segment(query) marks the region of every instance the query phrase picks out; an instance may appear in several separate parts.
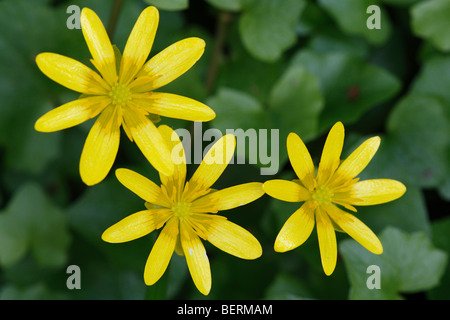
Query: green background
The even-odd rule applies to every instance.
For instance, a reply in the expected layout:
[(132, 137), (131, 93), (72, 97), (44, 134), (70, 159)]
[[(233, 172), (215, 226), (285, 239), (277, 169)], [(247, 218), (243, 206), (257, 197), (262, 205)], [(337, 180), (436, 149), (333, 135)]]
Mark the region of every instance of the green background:
[[(450, 298), (450, 277), (448, 263), (450, 248), (450, 31), (450, 2), (446, 0), (206, 0), (147, 1), (125, 0), (121, 6), (112, 41), (122, 50), (133, 25), (142, 9), (151, 4), (160, 7), (160, 22), (151, 56), (173, 43), (189, 36), (198, 36), (206, 41), (206, 52), (193, 68), (160, 91), (177, 93), (206, 103), (215, 110), (217, 117), (202, 128), (235, 129), (280, 129), (280, 172), (275, 176), (261, 176), (259, 164), (230, 164), (214, 188), (221, 188), (247, 182), (294, 178), (287, 156), (285, 140), (289, 132), (297, 132), (306, 143), (315, 162), (319, 159), (327, 132), (336, 121), (342, 121), (346, 129), (344, 157), (366, 138), (377, 135), (382, 138), (380, 149), (360, 178), (395, 178), (407, 186), (406, 195), (393, 202), (377, 206), (359, 208), (356, 215), (377, 233), (385, 248), (381, 256), (373, 255), (343, 233), (338, 234), (338, 260), (335, 272), (327, 278), (322, 269), (315, 231), (303, 246), (286, 253), (274, 253), (273, 242), (283, 223), (298, 206), (264, 196), (251, 204), (221, 213), (255, 234), (263, 246), (263, 256), (253, 262), (235, 258), (205, 242), (212, 269), (212, 289), (208, 297), (201, 296), (192, 282), (184, 258), (174, 255), (166, 273), (156, 285), (147, 288), (143, 281), (144, 265), (158, 232), (129, 243), (111, 244), (103, 242), (100, 237), (103, 231), (118, 220), (144, 208), (144, 203), (116, 180), (113, 170), (121, 167), (130, 168), (158, 182), (158, 175), (135, 146), (122, 135), (118, 156), (113, 169), (103, 182), (93, 187), (84, 186), (79, 176), (78, 164), (83, 144), (93, 120), (73, 128), (54, 133), (40, 133), (33, 130), (34, 122), (46, 111), (77, 98), (77, 94), (49, 80), (38, 69), (34, 61), (38, 53), (48, 51), (66, 55), (89, 65), (89, 53), (80, 30), (66, 28), (67, 7), (72, 4), (93, 9), (107, 26), (112, 24), (111, 13), (115, 1), (104, 0), (62, 1), (40, 0), (2, 0), (0, 8), (0, 299), (446, 299)], [(368, 29), (366, 8), (375, 3), (381, 10), (381, 29)], [(379, 265), (381, 273), (381, 289), (369, 290), (366, 285), (369, 265)], [(81, 289), (69, 290), (66, 285), (69, 265), (78, 265), (81, 271)], [(191, 128), (191, 122), (163, 118), (161, 122), (175, 128)], [(195, 170), (195, 164), (188, 167), (188, 176)]]

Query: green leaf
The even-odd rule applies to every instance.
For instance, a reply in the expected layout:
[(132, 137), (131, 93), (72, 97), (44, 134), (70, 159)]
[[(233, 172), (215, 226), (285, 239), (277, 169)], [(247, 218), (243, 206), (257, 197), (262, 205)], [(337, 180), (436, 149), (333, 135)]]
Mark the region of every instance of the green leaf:
[(231, 11), (235, 12), (236, 11), (240, 11), (242, 8), (242, 0), (206, 0), (208, 3), (217, 8), (221, 10)]
[(275, 62), (265, 62), (254, 58), (243, 46), (239, 40), (237, 32), (231, 34), (229, 42), (230, 59), (226, 61), (226, 67), (221, 68), (217, 81), (216, 88), (225, 87), (248, 93), (262, 103), (266, 102), (271, 89), (274, 84), (278, 79), (285, 67), (281, 59)]
[[(145, 210), (144, 201), (118, 182), (113, 173), (110, 178), (106, 179), (103, 183), (86, 189), (80, 197), (76, 201), (72, 203), (68, 210), (69, 221), (71, 226), (76, 230), (89, 242), (99, 244), (101, 240), (100, 237), (104, 230), (121, 219), (139, 210)], [(138, 170), (140, 174), (145, 174)]]
[[(427, 236), (431, 236), (431, 226), (428, 217), (428, 212), (426, 206), (425, 199), (420, 188), (408, 185), (406, 193), (400, 198), (391, 202), (374, 206), (362, 206), (357, 208), (358, 212), (358, 217), (371, 228), (374, 232), (382, 231), (387, 225), (392, 226), (407, 232), (424, 232)], [(391, 178), (384, 176), (374, 176), (370, 178)]]
[(144, 1), (150, 5), (156, 6), (158, 9), (165, 10), (174, 11), (179, 10), (183, 10), (188, 8), (189, 4), (188, 0), (146, 0)]
[(216, 112), (216, 118), (211, 122), (212, 126), (220, 130), (221, 130), (224, 135), (227, 129), (235, 129), (240, 128), (244, 130), (244, 131), (251, 128), (263, 128), (267, 127), (267, 119), (263, 107), (255, 98), (250, 95), (234, 89), (226, 88), (223, 87), (218, 90), (217, 94), (211, 97), (207, 100), (207, 104)]
[(260, 128), (269, 128), (269, 124), (267, 115), (261, 104), (252, 96), (246, 93), (233, 89), (221, 87), (216, 94), (208, 99), (207, 103), (216, 113), (216, 118), (211, 121), (211, 126), (220, 130), (222, 134), (233, 133), (236, 137), (237, 142), (236, 149), (237, 163), (243, 162), (256, 165), (261, 164), (260, 159), (261, 150), (257, 150), (258, 142), (252, 139), (262, 140), (262, 136), (258, 133)]
[[(267, 175), (276, 174), (279, 167), (279, 156), (278, 152), (279, 142), (279, 132), (278, 127), (274, 128), (269, 120), (270, 115), (254, 97), (246, 93), (233, 89), (221, 87), (216, 95), (209, 98), (207, 102), (216, 112), (216, 118), (211, 121), (212, 127), (220, 130), (222, 134), (233, 133), (236, 137), (236, 160), (234, 163), (241, 165), (244, 163), (260, 166), (262, 175)], [(243, 167), (243, 170), (248, 173), (248, 168)], [(238, 176), (242, 176), (242, 173), (235, 172)]]
[(401, 84), (397, 78), (385, 70), (376, 66), (372, 65), (357, 57), (350, 54), (341, 52), (321, 54), (308, 50), (301, 50), (294, 57), (292, 61), (292, 65), (302, 65), (311, 73), (319, 78), (321, 91), (325, 98), (325, 106), (322, 112), (319, 124), (319, 132), (323, 131), (329, 128), (337, 121), (341, 121), (347, 124), (352, 123), (359, 119), (366, 111), (386, 101), (395, 95), (399, 91)]
[(362, 39), (358, 37), (351, 37), (336, 30), (330, 30), (330, 31), (318, 33), (312, 37), (308, 47), (312, 50), (323, 54), (333, 52), (341, 52), (347, 54), (351, 54), (359, 57), (365, 59), (369, 54), (369, 45)]
[(309, 72), (303, 66), (297, 65), (288, 69), (280, 78), (271, 91), (269, 99), (269, 112), (271, 124), (273, 128), (278, 128), (280, 136), (279, 160), (281, 165), (287, 160), (287, 151), (285, 147), (285, 142), (287, 137), (290, 132), (296, 132), (305, 142), (317, 137), (319, 126), (319, 118), (324, 106), (324, 100), (319, 88), (319, 83), (317, 77)]
[(427, 187), (439, 187), (441, 192), (445, 197), (450, 169), (450, 113), (446, 105), (450, 102), (450, 96), (446, 87), (447, 75), (443, 70), (450, 66), (450, 59), (437, 57), (426, 61), (421, 72), (413, 84), (409, 94), (403, 97), (394, 107), (387, 121), (387, 134), (382, 139), (381, 145), (371, 164), (363, 173), (373, 177), (387, 177), (399, 180), (409, 185)]
[[(216, 112), (217, 116), (212, 122), (213, 126), (219, 129), (224, 133), (226, 129), (241, 129), (245, 131), (249, 129), (278, 129), (281, 143), (279, 150), (279, 160), (281, 164), (287, 160), (287, 153), (284, 142), (290, 132), (295, 132), (301, 136), (304, 141), (312, 140), (318, 134), (318, 120), (323, 107), (323, 99), (319, 89), (318, 79), (299, 64), (285, 71), (270, 91), (266, 110), (253, 96), (228, 88), (221, 88), (217, 94), (209, 99), (208, 103)], [(268, 141), (270, 148), (271, 143)]]
[(268, 288), (266, 292), (266, 299), (273, 300), (273, 299), (278, 300), (297, 300), (310, 299), (312, 295), (309, 291), (307, 287), (301, 280), (286, 273), (278, 273), (276, 277)]
[[(141, 270), (150, 251), (151, 247), (150, 240), (154, 240), (154, 234), (149, 235), (133, 241), (122, 244), (113, 244), (104, 242), (101, 238), (102, 233), (109, 227), (124, 218), (138, 211), (145, 210), (144, 201), (118, 182), (115, 177), (111, 177), (100, 184), (89, 188), (68, 208), (68, 214), (70, 226), (85, 240), (91, 245), (99, 249), (107, 255), (115, 265), (136, 270)], [(158, 180), (147, 174), (145, 170), (130, 168), (158, 183)]]
[[(433, 239), (433, 243), (440, 249), (444, 250), (449, 256), (450, 252), (450, 237), (448, 236), (450, 232), (450, 218), (448, 217), (434, 222), (432, 226)], [(450, 299), (450, 290), (449, 292), (450, 284), (450, 267), (448, 264), (445, 273), (439, 285), (428, 292), (428, 297), (435, 300), (440, 299), (440, 300), (444, 299), (446, 300)]]
[[(26, 222), (19, 212), (19, 215), (12, 213), (10, 208), (0, 214), (0, 264), (5, 267), (11, 266), (24, 256), (29, 246), (29, 235), (27, 234), (27, 230), (24, 226)], [(16, 211), (13, 208), (12, 212)]]
[(65, 300), (69, 299), (67, 293), (54, 292), (50, 289), (43, 283), (41, 282), (28, 286), (25, 288), (18, 286), (12, 285), (8, 285), (2, 288), (0, 295), (0, 300), (60, 300), (58, 299)]
[[(447, 84), (450, 82), (450, 74), (446, 72), (441, 71), (450, 69), (450, 57), (446, 56), (437, 56), (426, 60), (422, 65), (420, 73), (415, 79), (412, 86), (412, 92), (434, 95), (438, 98), (443, 99), (446, 103), (450, 103), (450, 91)], [(447, 112), (447, 117), (450, 117), (450, 112)]]
[[(65, 20), (66, 15), (59, 12), (50, 10), (47, 6), (41, 3), (22, 0), (16, 1), (1, 1), (0, 6), (0, 29), (9, 31), (0, 34), (0, 68), (2, 72), (0, 79), (0, 95), (2, 102), (0, 109), (0, 144), (6, 148), (5, 160), (7, 168), (33, 174), (41, 172), (49, 162), (56, 158), (59, 145), (59, 136), (54, 134), (50, 136), (37, 133), (34, 129), (34, 122), (47, 110), (52, 108), (60, 88), (43, 75), (36, 66), (34, 59), (39, 52), (46, 51), (53, 51), (58, 45), (64, 46), (65, 37), (69, 31), (66, 27)], [(72, 47), (78, 44), (75, 37), (68, 47)]]
[(450, 34), (448, 31), (450, 27), (450, 21), (448, 17), (450, 16), (450, 2), (447, 0), (431, 0), (423, 2), (417, 4), (411, 8), (411, 14), (412, 18), (411, 23), (413, 31), (415, 34), (429, 41), (439, 49), (443, 51), (450, 51)]
[[(379, 237), (385, 251), (380, 255), (374, 255), (352, 240), (344, 240), (339, 247), (344, 260), (351, 285), (350, 299), (402, 299), (401, 293), (412, 293), (430, 289), (436, 286), (443, 275), (447, 262), (448, 257), (446, 253), (434, 247), (424, 233), (418, 232), (410, 234), (388, 226)], [(367, 268), (371, 266), (379, 266), (380, 288), (369, 289), (367, 283), (372, 275), (375, 276), (375, 272)]]
[(380, 0), (380, 2), (390, 4), (396, 6), (402, 6), (402, 7), (406, 6), (410, 6), (416, 3), (423, 1), (424, 0)]
[(4, 267), (9, 267), (21, 259), (30, 249), (38, 262), (43, 265), (50, 266), (61, 266), (66, 260), (67, 250), (70, 240), (69, 234), (67, 228), (67, 223), (66, 216), (56, 207), (51, 202), (37, 185), (30, 183), (20, 188), (16, 193), (7, 207), (0, 215), (0, 262)]
[(367, 20), (371, 15), (367, 13), (367, 8), (372, 5), (377, 5), (378, 1), (368, 0), (342, 0), (338, 1), (332, 0), (320, 0), (319, 3), (335, 20), (342, 31), (349, 34), (361, 36), (370, 43), (376, 45), (381, 45), (385, 43), (389, 37), (391, 32), (391, 24), (389, 18), (380, 6), (380, 29), (369, 29), (367, 26)]
[(447, 177), (441, 186), (439, 186), (439, 190), (438, 190), (441, 197), (448, 201), (450, 201), (450, 177)]
[(401, 272), (396, 276), (400, 278), (399, 287), (400, 292), (410, 293), (425, 290), (436, 286), (443, 274), (449, 256), (441, 250), (435, 248), (429, 239), (425, 234), (421, 233), (406, 234), (394, 229), (387, 229), (382, 235), (382, 242), (386, 244), (386, 260), (394, 261), (397, 268), (397, 272)]
[(300, 65), (294, 65), (284, 73), (273, 87), (269, 97), (269, 104), (270, 118), (274, 128), (280, 128), (280, 135), (284, 140), (290, 132), (295, 132), (301, 136), (305, 142), (317, 136), (319, 125), (319, 116), (321, 113), (324, 105), (324, 101), (319, 86), (318, 78), (304, 67)]
[[(42, 172), (51, 161), (58, 158), (61, 144), (61, 135), (59, 132), (55, 133), (41, 133), (34, 130), (34, 120), (40, 116), (36, 115), (35, 119), (30, 119), (30, 117), (26, 117), (16, 122), (15, 127), (16, 134), (10, 136), (6, 143), (9, 151), (10, 151), (5, 157), (6, 166), (14, 170), (35, 174)], [(36, 108), (36, 110), (45, 110), (42, 108)]]
[(253, 1), (251, 6), (245, 10), (240, 19), (239, 24), (239, 28), (242, 40), (248, 51), (256, 58), (265, 61), (275, 61), (279, 59), (283, 53), (295, 43), (296, 39), (295, 26), (300, 14), (305, 6), (305, 2), (301, 0), (285, 0), (281, 1), (275, 0), (261, 0), (257, 1)]
[(445, 110), (446, 106), (439, 100), (432, 96), (427, 95), (412, 94), (402, 99), (396, 106), (389, 117), (387, 124), (388, 135), (384, 140), (385, 146), (384, 155), (378, 159), (386, 165), (386, 170), (392, 178), (398, 177), (403, 182), (411, 185), (432, 187), (443, 183), (448, 171), (448, 162), (447, 153), (450, 143), (450, 123), (446, 117)]
[(444, 250), (449, 253), (450, 253), (450, 237), (448, 237), (448, 235), (450, 231), (450, 217), (448, 217), (434, 222), (432, 226), (432, 232), (433, 236), (432, 237), (433, 241), (436, 245), (438, 247)]

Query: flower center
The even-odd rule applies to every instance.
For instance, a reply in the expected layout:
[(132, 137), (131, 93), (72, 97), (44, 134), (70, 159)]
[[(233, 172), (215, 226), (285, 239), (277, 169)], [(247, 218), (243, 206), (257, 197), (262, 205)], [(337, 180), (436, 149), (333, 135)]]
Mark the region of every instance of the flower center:
[(333, 195), (333, 193), (326, 187), (322, 186), (318, 186), (312, 193), (312, 199), (316, 201), (319, 204), (326, 204), (330, 202)]
[(131, 93), (129, 89), (125, 86), (117, 82), (112, 86), (110, 93), (109, 91), (109, 96), (111, 97), (112, 101), (113, 104), (122, 106), (126, 104), (131, 98)]
[(183, 218), (190, 215), (191, 213), (190, 208), (191, 204), (186, 202), (177, 202), (172, 208), (172, 210), (175, 216), (176, 216), (179, 218)]

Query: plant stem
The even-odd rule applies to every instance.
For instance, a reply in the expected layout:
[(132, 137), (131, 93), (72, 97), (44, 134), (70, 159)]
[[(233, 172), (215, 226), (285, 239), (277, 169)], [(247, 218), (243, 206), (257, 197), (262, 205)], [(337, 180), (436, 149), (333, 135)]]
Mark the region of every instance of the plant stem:
[[(210, 94), (214, 87), (217, 78), (218, 70), (222, 57), (223, 48), (226, 38), (228, 27), (229, 22), (231, 21), (232, 15), (228, 12), (220, 11), (218, 18), (217, 25), (212, 56), (209, 64), (206, 76), (205, 85), (206, 94)], [(189, 127), (190, 137), (198, 143), (202, 144), (202, 137), (196, 137), (194, 127), (196, 123), (192, 122)], [(190, 151), (192, 159), (194, 157), (192, 147)], [(190, 165), (189, 168), (193, 168)]]
[(225, 42), (228, 26), (228, 25), (231, 20), (231, 13), (222, 11), (219, 14), (219, 18), (217, 24), (217, 30), (214, 45), (212, 56), (206, 77), (205, 86), (207, 93), (211, 92), (214, 86), (217, 76), (218, 70), (222, 56), (223, 47)]

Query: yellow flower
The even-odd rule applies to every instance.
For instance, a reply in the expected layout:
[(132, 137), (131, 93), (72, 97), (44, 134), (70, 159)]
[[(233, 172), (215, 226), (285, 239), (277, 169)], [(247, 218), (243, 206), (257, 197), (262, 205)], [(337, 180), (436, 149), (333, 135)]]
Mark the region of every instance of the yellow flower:
[(340, 158), (344, 140), (344, 128), (342, 122), (337, 122), (330, 131), (326, 140), (316, 176), (312, 159), (303, 141), (294, 133), (290, 133), (287, 140), (288, 155), (292, 166), (299, 180), (290, 181), (282, 180), (271, 180), (264, 183), (263, 188), (266, 193), (275, 198), (290, 202), (305, 202), (302, 206), (290, 216), (280, 231), (273, 246), (277, 252), (283, 252), (294, 249), (304, 243), (310, 235), (316, 222), (322, 264), (325, 274), (330, 275), (335, 269), (337, 257), (337, 248), (335, 230), (346, 232), (369, 251), (376, 254), (381, 254), (383, 250), (381, 243), (375, 234), (362, 222), (353, 215), (343, 210), (339, 206), (355, 212), (354, 206), (363, 206), (380, 204), (394, 200), (403, 195), (406, 190), (405, 186), (398, 181), (386, 179), (377, 179), (361, 181), (356, 177), (368, 164), (378, 149), (380, 142), (380, 137), (373, 137), (365, 141), (341, 163)]
[(262, 248), (257, 239), (245, 229), (229, 221), (225, 217), (207, 213), (216, 213), (221, 210), (228, 210), (252, 202), (263, 195), (262, 183), (248, 183), (213, 191), (211, 187), (225, 169), (235, 150), (235, 137), (230, 134), (219, 139), (208, 152), (190, 180), (186, 183), (186, 162), (184, 152), (179, 139), (172, 129), (163, 125), (157, 128), (168, 143), (170, 148), (177, 157), (174, 161), (174, 173), (170, 177), (160, 173), (161, 187), (139, 174), (127, 169), (116, 169), (116, 176), (122, 184), (146, 201), (147, 209), (130, 215), (107, 229), (102, 236), (103, 241), (118, 243), (136, 239), (164, 226), (152, 249), (145, 266), (144, 277), (146, 285), (151, 285), (158, 281), (165, 271), (174, 251), (185, 256), (192, 279), (200, 292), (205, 295), (209, 293), (211, 286), (211, 275), (209, 261), (200, 238), (208, 241), (223, 251), (243, 259), (257, 259), (262, 253)]
[(37, 56), (36, 62), (41, 71), (52, 80), (66, 87), (83, 94), (79, 98), (50, 111), (38, 119), (35, 125), (35, 130), (43, 132), (52, 132), (72, 127), (99, 115), (87, 137), (80, 160), (80, 176), (87, 185), (93, 185), (103, 180), (111, 169), (118, 151), (120, 136), (120, 126), (122, 126), (130, 140), (135, 142), (147, 159), (156, 169), (169, 175), (173, 170), (169, 151), (153, 122), (149, 118), (161, 116), (197, 121), (209, 121), (215, 117), (215, 112), (202, 103), (179, 95), (149, 91), (157, 89), (176, 79), (194, 65), (204, 52), (205, 42), (198, 38), (188, 38), (175, 43), (145, 62), (151, 50), (159, 20), (158, 10), (154, 7), (147, 7), (139, 16), (129, 37), (122, 55), (113, 47), (100, 19), (91, 9), (84, 8), (81, 13), (81, 25), (83, 34), (92, 57), (91, 61), (100, 75), (80, 62), (55, 53), (42, 53)]

